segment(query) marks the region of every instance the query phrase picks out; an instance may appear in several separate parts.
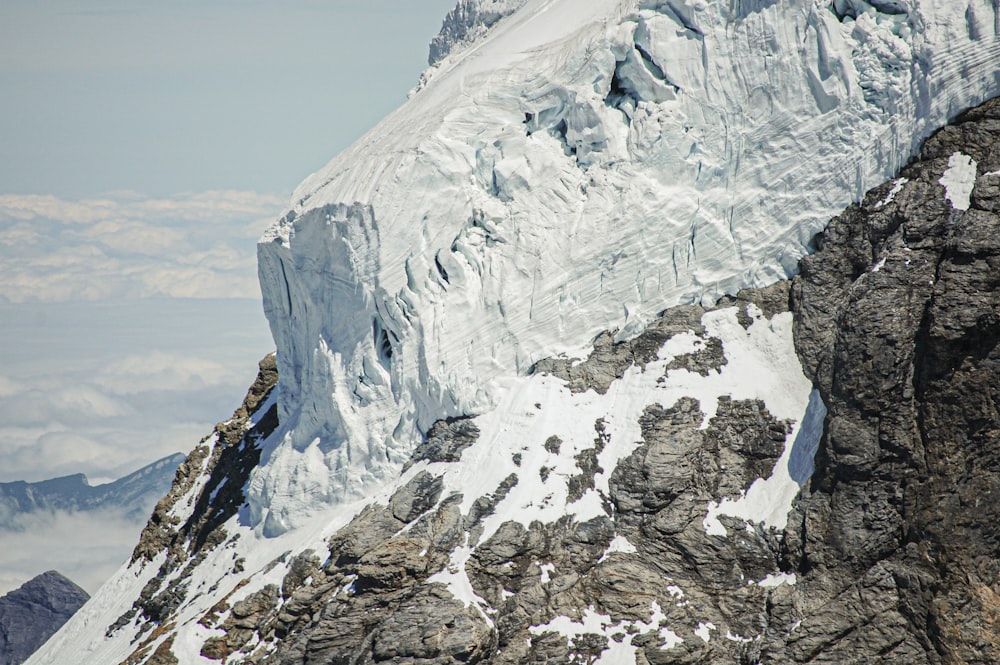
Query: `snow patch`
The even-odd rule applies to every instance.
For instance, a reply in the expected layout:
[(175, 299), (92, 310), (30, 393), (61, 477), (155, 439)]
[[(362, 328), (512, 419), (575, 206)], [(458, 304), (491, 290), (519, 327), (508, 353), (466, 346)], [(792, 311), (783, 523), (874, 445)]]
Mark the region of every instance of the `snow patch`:
[(637, 553), (636, 547), (623, 536), (617, 533), (616, 535), (609, 544), (609, 546), (598, 561), (598, 563), (603, 562), (611, 553), (618, 552), (628, 554), (633, 554)]
[(713, 622), (700, 622), (697, 628), (693, 631), (696, 636), (700, 638), (706, 643), (710, 642), (711, 636), (710, 631), (717, 629)]
[(450, 593), (466, 607), (474, 605), (492, 628), (493, 621), (484, 608), (489, 608), (487, 601), (475, 593), (466, 571), (466, 565), (474, 549), (467, 544), (457, 547), (451, 553), (449, 562), (445, 568), (427, 579), (428, 583), (440, 583), (445, 585)]
[(895, 197), (903, 188), (909, 180), (904, 177), (895, 179), (893, 186), (887, 194), (885, 198), (874, 205), (875, 209), (881, 208), (893, 201)]
[(768, 575), (763, 579), (755, 583), (759, 586), (766, 588), (774, 588), (784, 584), (791, 585), (795, 585), (797, 581), (796, 574), (783, 572), (779, 573), (773, 573)]
[(971, 194), (974, 188), (977, 171), (977, 162), (971, 157), (956, 151), (949, 159), (948, 167), (938, 182), (945, 187), (946, 197), (951, 203), (952, 207), (957, 210), (967, 211), (971, 203)]
[[(670, 650), (684, 641), (675, 632), (662, 626), (667, 618), (658, 603), (653, 601), (650, 607), (650, 621), (620, 621), (613, 624), (610, 615), (597, 613), (592, 606), (585, 609), (578, 621), (566, 616), (557, 616), (544, 625), (531, 626), (528, 630), (532, 635), (540, 635), (552, 631), (571, 641), (583, 635), (601, 635), (607, 640), (607, 645), (594, 664), (615, 665), (635, 662), (636, 647), (631, 644), (635, 635), (657, 631), (662, 641), (661, 650)], [(619, 642), (612, 636), (621, 637)]]

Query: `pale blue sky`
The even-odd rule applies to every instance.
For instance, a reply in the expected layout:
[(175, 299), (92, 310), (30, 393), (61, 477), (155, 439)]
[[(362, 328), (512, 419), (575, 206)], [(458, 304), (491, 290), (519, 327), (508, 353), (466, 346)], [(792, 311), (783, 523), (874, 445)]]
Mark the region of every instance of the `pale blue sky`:
[(156, 196), (216, 189), (248, 189), (271, 193), (287, 192), (402, 102), (426, 63), (427, 46), (454, 0), (149, 0), (5, 0), (0, 6), (0, 155), (0, 193), (28, 193), (78, 197), (125, 189)]

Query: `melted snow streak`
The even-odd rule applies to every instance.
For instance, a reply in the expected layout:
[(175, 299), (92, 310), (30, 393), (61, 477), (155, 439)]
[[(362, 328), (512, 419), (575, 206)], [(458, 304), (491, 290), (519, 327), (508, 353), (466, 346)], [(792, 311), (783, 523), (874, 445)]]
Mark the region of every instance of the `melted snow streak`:
[[(498, 380), (525, 373), (537, 359), (580, 352), (601, 330), (618, 329), (621, 338), (635, 333), (658, 312), (677, 303), (714, 300), (741, 287), (766, 285), (791, 274), (816, 230), (868, 188), (892, 176), (928, 134), (956, 113), (1000, 91), (993, 64), (1000, 59), (996, 10), (986, 0), (828, 1), (739, 2), (703, 0), (529, 0), (464, 47), (445, 55), (410, 101), (298, 188), (291, 207), (258, 245), (264, 305), (278, 349), (281, 384), (280, 413), (286, 434), (271, 445), (249, 487), (252, 521), (273, 536), (327, 505), (359, 497), (393, 477), (430, 424), (441, 417), (486, 413), (498, 403)], [(464, 14), (502, 15), (519, 3), (461, 2)]]

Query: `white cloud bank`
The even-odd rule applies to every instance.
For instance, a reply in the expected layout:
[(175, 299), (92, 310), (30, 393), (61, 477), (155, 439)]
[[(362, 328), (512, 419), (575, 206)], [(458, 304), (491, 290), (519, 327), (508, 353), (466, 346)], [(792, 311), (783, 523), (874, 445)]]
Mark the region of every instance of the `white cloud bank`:
[(259, 298), (255, 258), (255, 241), (286, 202), (279, 196), (240, 191), (212, 191), (166, 198), (150, 198), (126, 191), (97, 198), (69, 200), (49, 195), (0, 195), (0, 260), (5, 268), (0, 274), (0, 299), (10, 302), (95, 300), (113, 298), (177, 297), (186, 298)]
[(240, 402), (256, 372), (256, 362), (273, 348), (259, 302), (246, 299), (164, 299), (137, 301), (104, 301), (73, 303), (0, 303), (0, 346), (6, 356), (0, 391), (0, 482), (16, 480), (34, 481), (75, 473), (85, 473), (93, 483), (116, 478), (173, 452), (189, 452), (216, 422), (226, 419)]
[(11, 531), (0, 529), (0, 540), (18, 543), (16, 547), (0, 547), (0, 596), (6, 593), (46, 570), (55, 569), (92, 594), (127, 558), (138, 539), (143, 524), (127, 520), (119, 511), (70, 512), (63, 512), (33, 514), (20, 520), (23, 530)]

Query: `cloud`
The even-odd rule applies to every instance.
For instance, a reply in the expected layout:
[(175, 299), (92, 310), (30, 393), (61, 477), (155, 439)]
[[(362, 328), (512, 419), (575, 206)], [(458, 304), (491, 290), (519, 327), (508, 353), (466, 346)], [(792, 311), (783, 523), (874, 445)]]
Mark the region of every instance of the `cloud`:
[(0, 434), (4, 439), (0, 449), (5, 461), (2, 483), (21, 479), (34, 482), (51, 478), (84, 473), (92, 486), (115, 480), (169, 454), (180, 452), (187, 454), (212, 428), (201, 422), (166, 423), (157, 418), (156, 425), (143, 433), (135, 422), (117, 427), (93, 427), (82, 431), (56, 424), (39, 427), (0, 427)]
[[(249, 193), (225, 192), (155, 199), (124, 192), (93, 200), (69, 201), (51, 197), (0, 196), (0, 346), (5, 351), (0, 391), (0, 481), (36, 481), (83, 472), (94, 485), (117, 479), (171, 453), (191, 451), (216, 423), (227, 418), (239, 404), (256, 371), (256, 362), (273, 347), (263, 316), (256, 279), (255, 240), (280, 209), (279, 200)], [(16, 543), (17, 547), (0, 547), (0, 594), (54, 567), (92, 593), (128, 556), (142, 527), (111, 511), (100, 515), (85, 513), (28, 516), (16, 535), (0, 529), (0, 543)]]
[(0, 596), (47, 570), (54, 569), (65, 575), (92, 595), (127, 559), (142, 529), (143, 524), (125, 519), (123, 511), (37, 513), (20, 517), (17, 531), (0, 530), (0, 540), (7, 542), (16, 540), (17, 547), (0, 547)]
[(0, 421), (25, 425), (38, 425), (55, 421), (66, 424), (75, 425), (123, 416), (131, 412), (131, 407), (113, 395), (88, 385), (80, 385), (49, 387), (43, 381), (34, 386), (24, 385), (12, 392), (16, 385), (9, 381), (3, 388), (7, 392), (0, 404)]
[(235, 191), (211, 191), (166, 198), (149, 198), (133, 192), (119, 192), (100, 198), (69, 200), (49, 195), (0, 195), (0, 260), (5, 268), (0, 274), (0, 298), (9, 302), (61, 302), (118, 298), (178, 297), (189, 298), (260, 298), (256, 275), (255, 240), (282, 209), (283, 199), (272, 195)]
[(132, 354), (113, 359), (103, 367), (94, 379), (95, 384), (118, 395), (148, 391), (188, 391), (204, 387), (230, 384), (243, 377), (243, 372), (239, 372), (214, 359), (194, 357), (180, 353), (155, 350), (147, 354)]
[(0, 304), (0, 347), (7, 350), (0, 392), (0, 482), (16, 480), (34, 481), (74, 473), (84, 473), (94, 482), (113, 479), (174, 452), (189, 452), (214, 424), (231, 416), (256, 374), (256, 362), (272, 348), (259, 302), (248, 300), (163, 299), (154, 301), (122, 302)]

